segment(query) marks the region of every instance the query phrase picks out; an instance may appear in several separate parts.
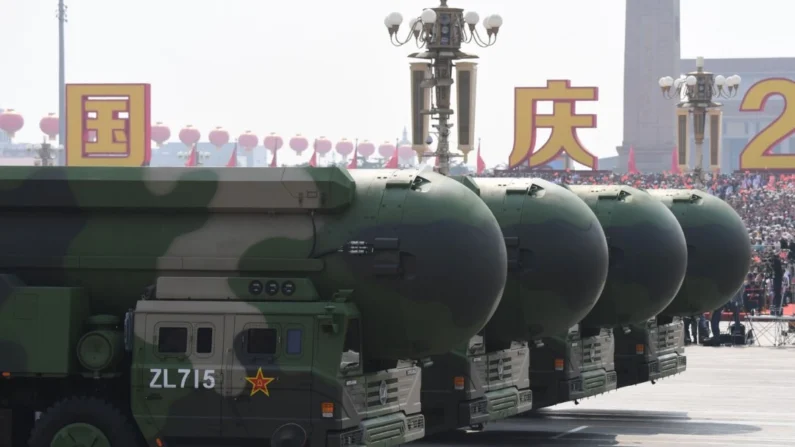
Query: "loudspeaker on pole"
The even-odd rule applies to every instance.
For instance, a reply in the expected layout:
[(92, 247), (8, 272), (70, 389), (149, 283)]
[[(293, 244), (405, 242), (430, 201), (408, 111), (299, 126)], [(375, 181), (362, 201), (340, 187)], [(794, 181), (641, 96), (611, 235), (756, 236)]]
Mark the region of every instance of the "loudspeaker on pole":
[(680, 168), (680, 172), (684, 173), (689, 171), (690, 147), (690, 129), (688, 125), (689, 110), (685, 108), (677, 108), (676, 111), (677, 133), (678, 163)]
[(466, 162), (468, 153), (475, 149), (475, 124), (476, 102), (477, 74), (477, 63), (469, 62), (458, 62), (455, 66), (456, 73), (457, 135), (458, 150), (464, 155), (464, 162)]
[(425, 139), (430, 135), (430, 115), (426, 112), (430, 111), (431, 89), (422, 84), (423, 82), (432, 78), (430, 63), (420, 62), (410, 63), (411, 103), (411, 139), (412, 149), (420, 156), (428, 151), (428, 146)]
[(708, 111), (709, 121), (709, 156), (710, 168), (712, 172), (718, 172), (720, 168), (721, 157), (722, 129), (722, 109), (711, 109)]

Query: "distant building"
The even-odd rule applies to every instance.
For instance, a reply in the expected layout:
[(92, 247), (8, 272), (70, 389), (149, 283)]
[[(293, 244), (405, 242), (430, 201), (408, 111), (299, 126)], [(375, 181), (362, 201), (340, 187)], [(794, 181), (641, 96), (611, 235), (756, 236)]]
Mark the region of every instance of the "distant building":
[[(163, 144), (160, 148), (152, 147), (152, 154), (150, 166), (154, 167), (175, 166), (184, 166), (187, 160), (184, 158), (190, 149), (180, 142), (172, 142)], [(235, 143), (229, 143), (218, 149), (210, 143), (198, 143), (197, 148), (200, 152), (204, 152), (208, 154), (208, 158), (202, 161), (204, 166), (226, 166), (230, 159)], [(238, 146), (238, 164), (242, 158), (247, 161), (240, 166), (246, 166), (250, 167), (267, 165), (260, 156), (260, 152), (265, 152), (264, 148), (257, 147), (252, 151), (245, 151)]]

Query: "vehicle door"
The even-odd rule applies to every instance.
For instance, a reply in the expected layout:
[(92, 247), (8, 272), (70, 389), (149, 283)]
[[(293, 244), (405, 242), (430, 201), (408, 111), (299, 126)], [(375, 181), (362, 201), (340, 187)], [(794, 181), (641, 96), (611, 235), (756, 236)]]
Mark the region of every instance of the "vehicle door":
[(229, 354), (227, 361), (228, 398), (222, 412), (224, 437), (270, 438), (276, 429), (288, 423), (295, 423), (309, 430), (312, 374), (312, 324), (303, 324), (300, 318), (287, 316), (277, 317), (253, 312), (252, 314), (234, 316), (234, 335), (227, 343)]
[(148, 412), (159, 436), (163, 438), (198, 437), (216, 437), (220, 435), (221, 397), (223, 377), (223, 316), (157, 313), (140, 315), (145, 319), (145, 343), (141, 348), (144, 352), (135, 368), (140, 369), (140, 374), (136, 374), (139, 380), (133, 390), (138, 408), (144, 407)]

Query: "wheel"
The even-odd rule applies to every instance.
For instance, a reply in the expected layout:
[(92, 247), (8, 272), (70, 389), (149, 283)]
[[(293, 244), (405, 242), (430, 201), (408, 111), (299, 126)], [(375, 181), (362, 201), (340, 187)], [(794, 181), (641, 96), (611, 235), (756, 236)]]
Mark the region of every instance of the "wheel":
[(29, 447), (140, 447), (138, 434), (123, 414), (111, 404), (101, 399), (84, 397), (71, 397), (58, 402), (44, 412), (35, 424), (29, 439)]

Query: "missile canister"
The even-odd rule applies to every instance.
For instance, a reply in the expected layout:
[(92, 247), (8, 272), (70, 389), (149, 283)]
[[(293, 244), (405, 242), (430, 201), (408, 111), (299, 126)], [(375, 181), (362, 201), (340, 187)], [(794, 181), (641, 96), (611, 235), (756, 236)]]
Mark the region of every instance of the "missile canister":
[[(1, 167), (0, 172), (0, 242), (3, 273), (17, 274), (28, 286), (82, 286), (90, 297), (91, 313), (123, 315), (162, 277), (201, 277), (308, 278), (321, 297), (347, 297), (361, 309), (364, 351), (372, 359), (416, 358), (446, 352), (483, 328), (497, 307), (505, 285), (507, 258), (500, 226), (486, 205), (468, 187), (431, 171), (400, 170), (342, 170), (338, 168), (167, 168)], [(237, 297), (267, 293), (260, 290), (234, 290)], [(289, 294), (301, 297), (298, 289)]]
[(735, 210), (723, 200), (698, 190), (649, 190), (648, 192), (667, 206), (678, 220), (684, 232), (687, 243), (688, 256), (687, 271), (683, 284), (674, 300), (661, 314), (668, 316), (690, 316), (711, 311), (725, 304), (741, 286), (750, 268), (751, 254), (751, 246), (747, 230), (742, 220)]
[(687, 249), (683, 231), (673, 214), (659, 201), (646, 192), (632, 187), (616, 185), (603, 185), (585, 186), (580, 185), (569, 187), (591, 207), (601, 223), (607, 239), (609, 254), (609, 270), (605, 288), (596, 305), (583, 321), (585, 327), (613, 327), (642, 322), (658, 314), (671, 303), (683, 282), (687, 264)]
[(516, 178), (476, 178), (481, 196), (499, 221), (505, 240), (508, 258), (508, 281), (501, 303), (486, 329), (487, 339), (507, 341), (514, 340), (530, 340), (562, 333), (583, 319), (595, 305), (604, 287), (608, 272), (608, 248), (603, 230), (596, 216), (586, 204), (565, 187), (540, 179)]

